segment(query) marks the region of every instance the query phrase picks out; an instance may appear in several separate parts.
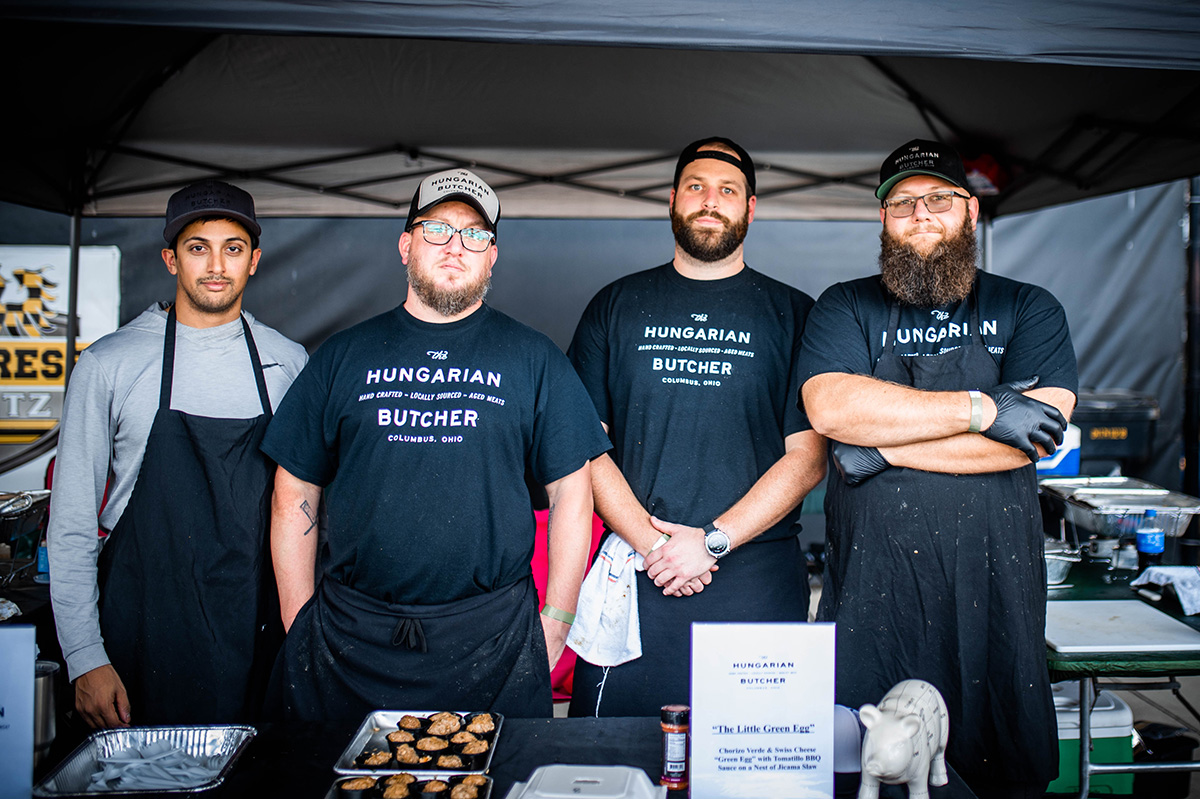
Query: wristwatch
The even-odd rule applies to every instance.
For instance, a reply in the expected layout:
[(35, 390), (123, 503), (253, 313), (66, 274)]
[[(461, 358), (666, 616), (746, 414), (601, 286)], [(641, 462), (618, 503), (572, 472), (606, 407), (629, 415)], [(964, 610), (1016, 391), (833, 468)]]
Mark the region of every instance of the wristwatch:
[(704, 544), (707, 553), (718, 560), (727, 554), (731, 551), (731, 541), (729, 535), (712, 523), (709, 523), (702, 528), (705, 535)]

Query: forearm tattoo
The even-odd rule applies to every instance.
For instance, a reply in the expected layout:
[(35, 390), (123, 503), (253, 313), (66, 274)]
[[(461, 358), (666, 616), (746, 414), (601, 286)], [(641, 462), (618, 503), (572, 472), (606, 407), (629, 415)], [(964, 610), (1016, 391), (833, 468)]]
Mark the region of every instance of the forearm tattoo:
[(301, 504), (300, 509), (308, 519), (310, 523), (307, 529), (304, 530), (303, 535), (307, 535), (316, 528), (318, 523), (317, 515), (306, 500), (303, 500)]

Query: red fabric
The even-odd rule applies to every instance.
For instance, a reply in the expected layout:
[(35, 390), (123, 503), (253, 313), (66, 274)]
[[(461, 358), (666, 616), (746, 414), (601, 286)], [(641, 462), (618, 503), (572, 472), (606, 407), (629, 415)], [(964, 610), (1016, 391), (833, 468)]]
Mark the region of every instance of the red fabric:
[[(544, 604), (548, 569), (548, 510), (535, 511), (537, 523), (537, 531), (534, 554), (531, 565), (540, 605)], [(576, 659), (575, 653), (568, 647), (551, 673), (554, 701), (570, 700), (573, 684), (573, 671)], [(589, 553), (589, 564), (596, 551), (603, 531), (603, 522), (593, 514), (592, 537)]]

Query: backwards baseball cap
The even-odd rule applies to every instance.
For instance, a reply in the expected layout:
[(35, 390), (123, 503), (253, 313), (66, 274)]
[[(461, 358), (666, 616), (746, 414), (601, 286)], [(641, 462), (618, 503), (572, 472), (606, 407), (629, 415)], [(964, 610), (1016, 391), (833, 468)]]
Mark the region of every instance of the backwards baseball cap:
[(181, 189), (172, 195), (168, 202), (165, 217), (164, 239), (168, 245), (174, 245), (179, 233), (189, 224), (199, 218), (216, 216), (235, 220), (244, 226), (256, 241), (261, 234), (261, 228), (256, 219), (253, 199), (249, 193), (230, 184), (214, 180), (203, 180)]
[[(701, 159), (711, 159), (726, 162), (738, 168), (746, 178), (750, 196), (756, 195), (756, 180), (753, 162), (747, 151), (730, 139), (718, 137), (708, 137), (694, 142), (685, 147), (678, 159), (672, 186), (677, 187), (683, 170), (688, 164)], [(715, 144), (720, 144), (737, 153), (736, 157), (720, 150), (700, 149)]]
[(897, 183), (913, 175), (928, 175), (945, 180), (958, 187), (971, 191), (960, 155), (952, 147), (935, 141), (915, 139), (897, 149), (887, 157), (880, 168), (880, 186), (875, 192), (877, 199), (883, 200)]
[(470, 205), (481, 214), (491, 231), (495, 234), (500, 212), (500, 204), (497, 196), (490, 186), (470, 170), (459, 168), (436, 173), (423, 178), (412, 200), (405, 228), (410, 231), (416, 218), (424, 214), (436, 205), (450, 201), (458, 201)]

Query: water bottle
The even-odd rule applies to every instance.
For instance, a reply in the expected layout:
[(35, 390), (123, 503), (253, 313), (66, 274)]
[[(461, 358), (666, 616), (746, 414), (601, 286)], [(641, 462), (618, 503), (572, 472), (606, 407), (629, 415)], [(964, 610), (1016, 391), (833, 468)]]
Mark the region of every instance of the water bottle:
[(1157, 513), (1155, 509), (1147, 509), (1137, 532), (1138, 568), (1140, 572), (1150, 567), (1161, 565), (1165, 543), (1165, 531), (1158, 526)]

